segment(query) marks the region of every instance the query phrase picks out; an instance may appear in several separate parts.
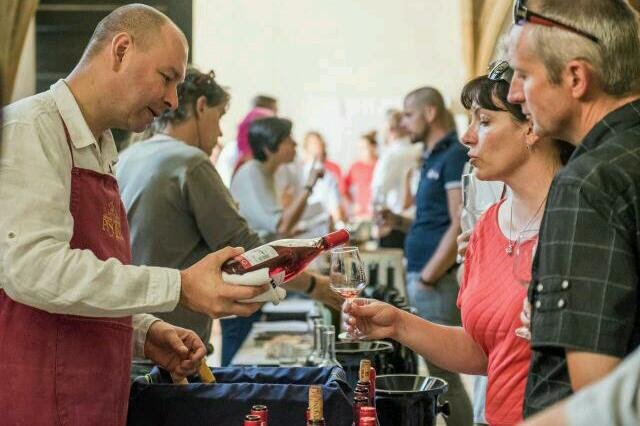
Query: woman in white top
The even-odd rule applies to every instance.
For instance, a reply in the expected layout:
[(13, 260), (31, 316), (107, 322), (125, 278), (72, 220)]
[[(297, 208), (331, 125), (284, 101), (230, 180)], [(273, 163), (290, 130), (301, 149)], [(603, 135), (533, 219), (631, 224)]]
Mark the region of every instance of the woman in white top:
[(295, 227), (302, 215), (318, 178), (322, 176), (322, 169), (313, 169), (310, 173), (303, 191), (284, 209), (277, 195), (275, 180), (275, 173), (281, 165), (290, 163), (294, 160), (296, 143), (291, 136), (292, 121), (283, 118), (271, 117), (254, 121), (249, 128), (249, 143), (253, 152), (254, 158), (241, 166), (232, 180), (230, 189), (234, 199), (238, 202), (241, 215), (245, 218), (251, 227), (267, 240), (272, 240), (282, 236), (290, 236), (294, 234)]

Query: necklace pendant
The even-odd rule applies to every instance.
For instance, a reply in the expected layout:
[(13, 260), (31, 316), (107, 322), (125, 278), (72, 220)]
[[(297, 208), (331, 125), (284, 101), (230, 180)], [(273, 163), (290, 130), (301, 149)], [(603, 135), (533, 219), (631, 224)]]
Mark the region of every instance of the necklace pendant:
[(514, 245), (510, 244), (505, 248), (505, 253), (509, 256), (511, 256), (513, 253), (513, 246)]

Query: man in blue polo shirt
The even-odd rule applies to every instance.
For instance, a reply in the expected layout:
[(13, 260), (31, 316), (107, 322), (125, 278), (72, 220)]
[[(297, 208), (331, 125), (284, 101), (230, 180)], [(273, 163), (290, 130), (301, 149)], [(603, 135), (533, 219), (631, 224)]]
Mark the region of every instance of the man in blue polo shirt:
[[(423, 318), (436, 323), (452, 326), (460, 325), (460, 315), (456, 304), (458, 289), (456, 277), (456, 238), (460, 231), (461, 183), (462, 170), (467, 160), (466, 149), (458, 141), (452, 116), (446, 108), (441, 94), (435, 88), (423, 87), (410, 92), (405, 98), (403, 125), (408, 129), (413, 143), (424, 142), (424, 150), (418, 188), (415, 199), (417, 217), (412, 221), (384, 210), (383, 215), (386, 225), (408, 233), (405, 242), (405, 256), (407, 260), (407, 290), (410, 303), (418, 309), (418, 314)], [(472, 421), (472, 411), (469, 399), (458, 374), (443, 370), (427, 361), (430, 374), (445, 379), (449, 384), (448, 398), (454, 407), (451, 415), (447, 420), (447, 425), (469, 425)]]

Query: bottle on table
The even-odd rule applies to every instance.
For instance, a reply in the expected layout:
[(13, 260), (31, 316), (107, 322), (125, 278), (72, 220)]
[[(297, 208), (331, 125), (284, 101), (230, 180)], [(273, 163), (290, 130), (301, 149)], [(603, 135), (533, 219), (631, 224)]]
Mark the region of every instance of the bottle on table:
[(359, 418), (359, 426), (379, 426), (379, 423), (377, 419), (377, 413), (375, 407), (370, 406), (360, 407)]
[(335, 342), (335, 327), (329, 324), (323, 332), (323, 341), (322, 346), (324, 350), (323, 355), (321, 360), (318, 364), (318, 367), (331, 367), (335, 366), (342, 367), (338, 361), (336, 357)]
[(352, 426), (359, 426), (360, 412), (361, 408), (368, 406), (368, 398), (360, 393), (356, 393), (354, 397), (353, 408), (353, 421)]
[(370, 384), (370, 379), (371, 361), (368, 359), (362, 359), (360, 362), (359, 373), (359, 377), (354, 391), (354, 395), (359, 395), (365, 397), (367, 406), (371, 405)]
[(378, 424), (376, 418), (370, 417), (360, 417), (359, 424), (359, 426), (378, 426)]
[(284, 239), (274, 241), (248, 251), (231, 259), (223, 264), (222, 271), (228, 274), (241, 275), (267, 268), (269, 277), (279, 284), (290, 280), (302, 272), (309, 263), (324, 251), (346, 243), (349, 239), (349, 234), (346, 230), (342, 229), (319, 238), (311, 239)]
[(313, 320), (313, 340), (314, 338), (313, 348), (307, 359), (305, 363), (306, 366), (314, 366), (318, 365), (321, 361), (324, 355), (323, 338), (323, 334), (327, 327), (327, 326), (323, 324), (323, 320), (321, 318), (317, 318)]
[(313, 385), (309, 387), (309, 413), (308, 417), (307, 426), (324, 426), (325, 424), (323, 410), (323, 398), (322, 387), (318, 385)]
[(370, 405), (374, 407), (375, 407), (375, 386), (376, 376), (377, 374), (375, 368), (372, 366), (369, 371), (369, 391)]
[(249, 414), (245, 416), (244, 421), (244, 426), (261, 426), (262, 421), (260, 417), (255, 415)]
[(267, 406), (263, 405), (253, 405), (250, 414), (253, 415), (260, 417), (261, 421), (261, 426), (268, 426), (268, 411)]

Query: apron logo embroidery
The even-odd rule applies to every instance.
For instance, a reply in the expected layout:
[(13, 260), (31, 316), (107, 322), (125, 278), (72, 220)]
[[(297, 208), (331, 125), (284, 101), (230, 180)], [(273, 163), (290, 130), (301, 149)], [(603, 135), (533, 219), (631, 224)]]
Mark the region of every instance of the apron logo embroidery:
[(117, 212), (115, 204), (112, 200), (104, 206), (102, 220), (102, 228), (103, 232), (107, 233), (109, 236), (118, 240), (123, 240), (120, 217)]

